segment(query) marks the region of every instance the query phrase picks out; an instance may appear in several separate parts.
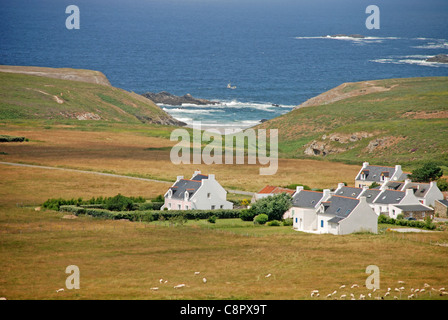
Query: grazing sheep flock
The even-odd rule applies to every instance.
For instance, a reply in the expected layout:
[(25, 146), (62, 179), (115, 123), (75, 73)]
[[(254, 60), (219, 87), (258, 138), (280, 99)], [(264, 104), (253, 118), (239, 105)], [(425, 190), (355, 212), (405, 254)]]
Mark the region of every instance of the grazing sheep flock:
[[(345, 300), (349, 295), (351, 300), (365, 300), (367, 296), (369, 299), (383, 300), (391, 295), (392, 288), (388, 287), (386, 292), (380, 293), (380, 289), (374, 289), (367, 293), (367, 295), (358, 292), (360, 298), (356, 299), (355, 292), (343, 292), (338, 296), (336, 295), (338, 291), (334, 290), (333, 292), (326, 295), (326, 299), (341, 300)], [(446, 291), (445, 287), (441, 287), (438, 289), (430, 286), (429, 284), (425, 283), (422, 288), (410, 288), (410, 294), (406, 295), (407, 299), (430, 298), (434, 295), (444, 296), (448, 296), (448, 291)], [(400, 280), (398, 283), (401, 287), (395, 287), (394, 291), (398, 293), (392, 297), (396, 300), (404, 298), (406, 296), (402, 296), (406, 290), (405, 282)], [(319, 290), (311, 290), (311, 298), (319, 297)], [(359, 289), (359, 285), (353, 284), (350, 289)], [(344, 290), (346, 287), (346, 285), (341, 285), (338, 290)]]

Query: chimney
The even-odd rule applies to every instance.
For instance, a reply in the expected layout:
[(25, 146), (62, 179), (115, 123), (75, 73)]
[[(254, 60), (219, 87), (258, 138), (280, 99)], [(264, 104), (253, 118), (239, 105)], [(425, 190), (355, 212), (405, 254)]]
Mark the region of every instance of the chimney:
[(193, 177), (199, 174), (201, 174), (201, 171), (194, 171), (194, 173)]
[(343, 183), (338, 183), (338, 188), (336, 189), (339, 189), (345, 186), (345, 184)]
[(209, 174), (208, 177), (209, 180), (215, 180), (215, 175), (213, 174)]
[(363, 168), (367, 168), (365, 167), (369, 166), (369, 162), (363, 162)]
[(396, 171), (401, 171), (402, 169), (401, 170), (401, 165), (395, 165), (395, 171), (398, 172)]
[(411, 188), (407, 189), (406, 190), (405, 193), (406, 191), (406, 196), (413, 195), (414, 195), (414, 190)]
[(326, 201), (329, 197), (330, 199), (331, 193), (330, 189), (325, 189), (324, 188), (323, 193), (322, 201)]
[(405, 179), (405, 184), (411, 183), (411, 179)]
[(367, 201), (365, 196), (361, 196), (359, 199), (359, 204), (367, 204)]
[(362, 186), (363, 192), (370, 189), (369, 188), (368, 186), (364, 186), (363, 187)]
[(304, 187), (302, 186), (296, 186), (296, 193), (297, 193), (304, 189)]
[(183, 179), (185, 177), (181, 176), (177, 176), (177, 178), (176, 182), (177, 182)]

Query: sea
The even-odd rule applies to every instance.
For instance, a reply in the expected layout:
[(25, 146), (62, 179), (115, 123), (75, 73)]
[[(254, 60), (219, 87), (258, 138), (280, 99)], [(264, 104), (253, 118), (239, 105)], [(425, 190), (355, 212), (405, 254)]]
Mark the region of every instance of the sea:
[[(190, 125), (198, 120), (205, 126), (220, 128), (247, 128), (286, 113), (307, 100), (343, 83), (377, 79), (431, 76), (448, 76), (448, 64), (426, 62), (427, 58), (443, 53), (448, 55), (448, 1), (442, 0), (165, 0), (0, 0), (0, 64), (100, 70), (105, 74), (113, 86), (138, 93), (166, 91), (176, 95), (190, 94), (195, 97), (217, 101), (217, 105), (182, 105), (178, 106), (160, 105), (167, 112)], [(72, 11), (65, 12), (69, 5), (75, 5), (79, 10), (79, 29), (67, 29), (66, 20), (73, 18)], [(373, 12), (366, 10), (371, 4), (376, 6), (378, 29), (367, 28), (366, 22)], [(360, 34), (363, 38), (342, 36)]]

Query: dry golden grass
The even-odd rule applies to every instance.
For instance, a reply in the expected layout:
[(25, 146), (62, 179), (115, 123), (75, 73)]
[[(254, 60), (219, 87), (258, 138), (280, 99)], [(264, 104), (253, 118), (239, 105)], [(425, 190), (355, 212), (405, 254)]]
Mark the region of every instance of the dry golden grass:
[[(320, 290), (320, 300), (335, 290), (342, 294), (338, 287), (344, 284), (348, 287), (343, 293), (365, 294), (366, 266), (373, 264), (380, 268), (381, 289), (376, 294), (384, 294), (388, 287), (399, 287), (398, 280), (405, 281), (406, 292), (401, 296), (406, 300), (410, 288), (422, 288), (426, 282), (435, 288), (448, 287), (446, 268), (448, 262), (447, 247), (435, 245), (448, 242), (448, 231), (425, 234), (398, 234), (387, 232), (378, 235), (358, 234), (344, 236), (314, 235), (297, 232), (283, 232), (287, 227), (278, 227), (279, 232), (249, 233), (205, 228), (193, 223), (185, 226), (170, 227), (155, 223), (150, 224), (102, 220), (81, 216), (76, 219), (64, 219), (64, 214), (50, 211), (34, 211), (34, 205), (55, 197), (70, 198), (74, 197), (109, 196), (117, 194), (150, 197), (163, 193), (166, 189), (166, 184), (99, 176), (91, 174), (0, 165), (0, 295), (9, 299), (310, 299), (311, 290)], [(167, 145), (165, 140), (135, 135), (49, 130), (51, 131), (8, 132), (40, 141), (0, 146), (9, 154), (1, 158), (5, 161), (18, 161), (103, 170), (113, 170), (119, 173), (135, 172), (170, 178), (179, 174), (190, 175), (194, 166), (177, 168), (164, 159), (156, 160), (154, 154), (143, 148)], [(247, 182), (255, 190), (267, 183), (307, 183), (312, 186), (332, 185), (340, 180), (349, 182), (357, 168), (325, 162), (289, 160), (283, 163), (277, 176), (264, 178), (256, 174), (258, 167), (253, 169), (248, 166), (217, 166), (212, 169), (225, 184), (244, 187)], [(80, 290), (55, 291), (65, 287), (67, 265), (77, 265), (80, 269)], [(447, 299), (431, 292), (418, 298), (425, 299)], [(33, 207), (17, 207), (16, 203), (33, 204)], [(350, 284), (359, 283), (360, 289), (350, 290)], [(179, 283), (186, 283), (186, 288), (173, 289)], [(209, 167), (199, 166), (205, 172), (211, 172)], [(333, 180), (321, 180), (330, 173)], [(160, 278), (168, 281), (167, 285), (159, 283)], [(311, 174), (317, 167), (322, 173)], [(206, 284), (202, 283), (202, 276), (208, 279)]]
[(33, 130), (16, 130), (0, 131), (0, 134), (7, 134), (27, 137), (31, 142), (2, 144), (0, 149), (8, 155), (0, 155), (0, 161), (18, 162), (92, 170), (134, 175), (172, 181), (179, 175), (189, 178), (195, 170), (200, 170), (205, 173), (214, 173), (221, 184), (225, 187), (256, 192), (267, 184), (284, 186), (294, 183), (304, 184), (314, 188), (335, 188), (339, 182), (346, 182), (350, 185), (354, 183), (354, 178), (359, 170), (359, 166), (313, 160), (279, 159), (278, 170), (276, 174), (271, 176), (259, 176), (260, 165), (230, 165), (226, 164), (216, 165), (195, 164), (185, 165), (175, 165), (170, 162), (170, 150), (166, 148), (176, 143), (162, 138), (148, 137), (133, 133), (91, 132), (68, 130), (49, 130), (35, 129)]

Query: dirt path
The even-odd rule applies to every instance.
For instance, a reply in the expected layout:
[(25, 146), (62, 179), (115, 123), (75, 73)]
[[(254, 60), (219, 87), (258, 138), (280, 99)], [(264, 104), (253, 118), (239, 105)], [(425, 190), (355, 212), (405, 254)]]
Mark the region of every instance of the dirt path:
[[(37, 168), (41, 169), (56, 170), (60, 170), (80, 173), (100, 175), (109, 177), (122, 178), (144, 181), (162, 183), (169, 185), (173, 185), (173, 182), (154, 179), (136, 177), (116, 174), (106, 173), (94, 171), (91, 171), (75, 169), (57, 167), (37, 165), (26, 164), (9, 162), (4, 162), (0, 161), (0, 165), (6, 165), (22, 167)], [(227, 193), (232, 193), (246, 195), (251, 196), (255, 193), (239, 190), (234, 190), (226, 189)]]

